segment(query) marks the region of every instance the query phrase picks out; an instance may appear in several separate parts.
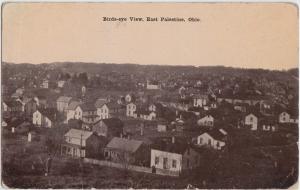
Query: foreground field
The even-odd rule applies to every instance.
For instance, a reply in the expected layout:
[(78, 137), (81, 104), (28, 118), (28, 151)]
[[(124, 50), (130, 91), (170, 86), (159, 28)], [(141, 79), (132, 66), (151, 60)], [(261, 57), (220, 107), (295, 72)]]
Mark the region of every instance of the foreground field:
[(201, 167), (197, 170), (189, 172), (178, 178), (172, 177), (157, 176), (157, 175), (120, 170), (115, 168), (101, 167), (84, 163), (79, 159), (74, 159), (60, 156), (58, 153), (54, 156), (52, 163), (51, 171), (49, 176), (45, 176), (45, 162), (48, 155), (45, 145), (45, 140), (42, 134), (39, 141), (27, 142), (26, 136), (12, 134), (4, 130), (2, 133), (2, 173), (3, 183), (6, 187), (15, 188), (186, 188), (188, 184), (198, 188), (286, 188), (294, 184), (298, 177), (298, 153), (296, 144), (281, 146), (257, 147), (248, 147), (248, 149), (233, 150), (229, 153), (225, 153), (202, 161)]

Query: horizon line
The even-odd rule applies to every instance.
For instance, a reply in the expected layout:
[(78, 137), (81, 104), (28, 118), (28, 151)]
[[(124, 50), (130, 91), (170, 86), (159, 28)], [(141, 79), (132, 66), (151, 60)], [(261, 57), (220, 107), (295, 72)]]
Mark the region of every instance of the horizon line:
[(129, 65), (148, 66), (162, 66), (181, 67), (197, 67), (195, 68), (204, 67), (220, 67), (238, 69), (242, 69), (257, 70), (262, 69), (260, 70), (277, 71), (288, 71), (294, 69), (299, 69), (299, 67), (295, 67), (278, 69), (265, 68), (253, 67), (239, 67), (220, 65), (187, 65), (189, 64), (181, 65), (163, 64), (149, 64), (131, 63), (117, 63), (99, 62), (91, 62), (73, 61), (64, 61), (48, 62), (38, 63), (20, 62), (15, 62), (1, 61), (1, 63), (12, 64), (18, 65), (19, 64), (41, 65), (44, 64), (58, 64), (69, 63), (74, 64), (78, 63), (87, 64), (103, 64), (122, 65)]

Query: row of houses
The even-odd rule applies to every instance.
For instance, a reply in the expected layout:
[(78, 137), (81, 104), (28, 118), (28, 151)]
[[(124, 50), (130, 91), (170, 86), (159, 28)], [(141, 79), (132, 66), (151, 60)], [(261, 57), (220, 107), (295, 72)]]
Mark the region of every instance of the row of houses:
[[(159, 140), (149, 146), (142, 141), (138, 140), (119, 137), (113, 137), (108, 143), (105, 139), (98, 136), (93, 132), (75, 129), (72, 129), (64, 135), (65, 140), (61, 147), (61, 154), (76, 157), (84, 157), (101, 159), (124, 164), (137, 165), (165, 170), (182, 172), (182, 171), (198, 167), (201, 163), (201, 151), (203, 151), (202, 146), (212, 146), (220, 150), (224, 145), (226, 143), (221, 141), (221, 135), (219, 135), (215, 132), (209, 134), (205, 133), (197, 137), (197, 140), (195, 144), (189, 144), (181, 140), (178, 143), (173, 136), (171, 142), (165, 140)], [(226, 136), (226, 132), (223, 130), (223, 136)]]

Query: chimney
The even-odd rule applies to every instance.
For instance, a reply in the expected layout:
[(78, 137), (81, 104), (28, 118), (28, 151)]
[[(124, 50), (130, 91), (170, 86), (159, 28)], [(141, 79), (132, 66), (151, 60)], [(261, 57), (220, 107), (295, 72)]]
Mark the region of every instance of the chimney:
[(144, 132), (144, 124), (142, 122), (140, 129), (140, 135), (143, 136)]
[(182, 119), (182, 114), (180, 114), (180, 119)]
[(172, 136), (172, 141), (173, 145), (175, 142), (175, 138), (176, 137)]

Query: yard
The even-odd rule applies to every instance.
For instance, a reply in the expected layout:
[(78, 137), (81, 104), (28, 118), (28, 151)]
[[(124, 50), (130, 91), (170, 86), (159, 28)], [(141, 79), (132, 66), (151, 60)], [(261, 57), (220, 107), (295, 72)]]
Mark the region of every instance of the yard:
[[(194, 171), (187, 172), (178, 178), (174, 177), (159, 176), (151, 174), (135, 172), (106, 167), (98, 166), (84, 163), (79, 159), (73, 159), (56, 154), (53, 159), (50, 175), (45, 177), (45, 161), (48, 155), (47, 150), (44, 144), (45, 140), (44, 135), (41, 135), (40, 141), (27, 142), (27, 136), (12, 134), (8, 131), (2, 130), (2, 162), (3, 166), (2, 175), (3, 183), (8, 187), (13, 188), (186, 188), (189, 183), (198, 188), (286, 188), (293, 184), (298, 177), (298, 158), (296, 145), (282, 146), (250, 147), (246, 150), (245, 149), (235, 150), (229, 153), (216, 154), (215, 156), (211, 157), (204, 155), (200, 168)], [(274, 166), (274, 160), (277, 160), (277, 167)]]

